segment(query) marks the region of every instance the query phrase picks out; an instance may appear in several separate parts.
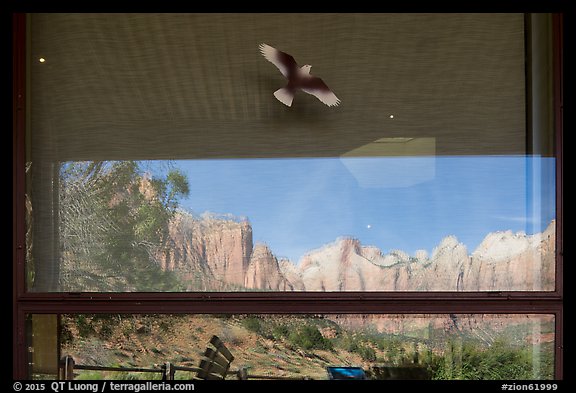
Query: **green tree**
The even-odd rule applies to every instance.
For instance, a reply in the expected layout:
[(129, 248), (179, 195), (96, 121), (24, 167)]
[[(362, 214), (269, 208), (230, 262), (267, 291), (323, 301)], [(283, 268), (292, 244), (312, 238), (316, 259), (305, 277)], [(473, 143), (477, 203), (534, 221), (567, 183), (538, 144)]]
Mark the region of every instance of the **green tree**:
[(144, 172), (138, 162), (132, 161), (76, 162), (63, 164), (60, 174), (60, 231), (62, 242), (62, 270), (60, 279), (62, 290), (95, 291), (166, 291), (184, 289), (173, 273), (162, 269), (160, 262), (167, 251), (169, 224), (177, 210), (179, 199), (189, 193), (188, 180), (179, 170), (171, 169), (166, 176), (156, 177)]

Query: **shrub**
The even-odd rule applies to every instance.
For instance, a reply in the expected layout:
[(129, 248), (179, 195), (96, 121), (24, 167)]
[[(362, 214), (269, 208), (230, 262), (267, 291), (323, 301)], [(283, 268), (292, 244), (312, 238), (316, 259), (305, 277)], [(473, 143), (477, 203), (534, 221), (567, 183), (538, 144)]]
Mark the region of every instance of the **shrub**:
[(323, 337), (319, 330), (316, 327), (307, 325), (302, 327), (299, 329), (290, 333), (288, 337), (289, 341), (293, 346), (307, 350), (315, 349), (324, 350), (332, 350), (333, 348), (331, 341)]
[(80, 314), (76, 316), (76, 324), (78, 331), (79, 336), (82, 338), (86, 338), (93, 333), (93, 327), (92, 327), (90, 319), (85, 316), (85, 315)]
[(262, 331), (262, 326), (259, 319), (255, 317), (250, 316), (245, 318), (242, 321), (242, 326), (246, 328), (248, 330), (260, 334)]
[(277, 325), (273, 327), (272, 333), (274, 338), (277, 339), (284, 338), (288, 337), (290, 333), (290, 329), (287, 325), (281, 324), (282, 325)]
[[(456, 354), (448, 352), (440, 356), (432, 356), (429, 363), (429, 367), (433, 374), (433, 379), (447, 379), (500, 380), (533, 379), (532, 348), (517, 348), (502, 342), (495, 342), (491, 347), (484, 348), (477, 345), (467, 344), (462, 346), (461, 353)], [(543, 370), (543, 376), (547, 377), (547, 370)], [(461, 358), (458, 362), (454, 361), (456, 357)]]
[(371, 347), (367, 346), (359, 346), (357, 352), (361, 357), (364, 361), (372, 362), (376, 361), (376, 354), (375, 350)]

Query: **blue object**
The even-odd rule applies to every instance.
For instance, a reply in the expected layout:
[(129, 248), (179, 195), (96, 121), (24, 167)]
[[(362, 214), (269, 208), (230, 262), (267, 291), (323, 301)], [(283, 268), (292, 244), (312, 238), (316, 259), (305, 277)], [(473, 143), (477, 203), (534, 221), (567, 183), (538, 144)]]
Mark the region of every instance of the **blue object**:
[(367, 379), (364, 370), (360, 367), (354, 367), (342, 366), (338, 367), (332, 366), (328, 366), (330, 367), (326, 367), (329, 379), (332, 380), (363, 380)]

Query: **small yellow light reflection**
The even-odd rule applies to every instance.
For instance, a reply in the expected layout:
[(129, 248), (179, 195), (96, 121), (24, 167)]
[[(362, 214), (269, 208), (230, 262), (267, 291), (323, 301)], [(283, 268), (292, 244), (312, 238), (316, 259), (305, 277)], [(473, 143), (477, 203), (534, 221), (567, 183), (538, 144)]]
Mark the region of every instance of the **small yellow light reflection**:
[(394, 117), (394, 115), (392, 114), (388, 117), (391, 119), (395, 118)]
[(39, 61), (40, 63), (44, 63), (46, 61), (45, 58), (41, 57), (40, 56)]

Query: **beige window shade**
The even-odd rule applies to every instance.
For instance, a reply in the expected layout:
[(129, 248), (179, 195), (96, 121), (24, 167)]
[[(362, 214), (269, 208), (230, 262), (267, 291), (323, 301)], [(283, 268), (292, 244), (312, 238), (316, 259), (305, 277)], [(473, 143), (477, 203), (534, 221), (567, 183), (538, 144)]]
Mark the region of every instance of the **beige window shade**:
[[(30, 87), (32, 160), (66, 161), (73, 160), (177, 159), (224, 157), (296, 157), (345, 155), (382, 138), (435, 138), (435, 155), (493, 155), (526, 154), (526, 86), (524, 20), (523, 14), (79, 14), (31, 14)], [(277, 69), (259, 54), (258, 45), (261, 41), (292, 54), (300, 65), (312, 64), (312, 73), (321, 77), (343, 101), (339, 107), (327, 108), (314, 97), (300, 93), (291, 109), (279, 103), (271, 94), (286, 83)], [(387, 149), (377, 154), (390, 154)]]

